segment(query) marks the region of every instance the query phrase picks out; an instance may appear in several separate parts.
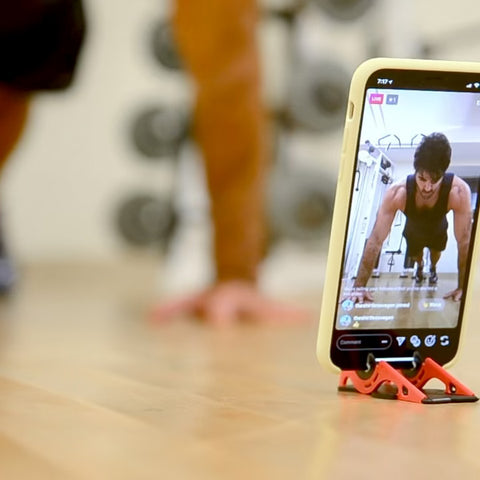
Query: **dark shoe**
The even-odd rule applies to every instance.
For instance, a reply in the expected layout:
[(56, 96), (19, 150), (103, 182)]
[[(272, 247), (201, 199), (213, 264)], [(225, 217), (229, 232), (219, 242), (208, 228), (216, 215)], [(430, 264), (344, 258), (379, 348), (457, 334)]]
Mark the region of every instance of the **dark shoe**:
[(415, 274), (415, 282), (416, 284), (420, 284), (422, 283), (424, 279), (423, 273), (423, 269), (422, 267), (418, 267)]
[(16, 280), (16, 275), (15, 271), (14, 266), (7, 253), (7, 250), (5, 244), (2, 225), (2, 218), (0, 214), (0, 295), (4, 295), (10, 292), (12, 289)]
[(436, 285), (438, 281), (438, 277), (436, 271), (437, 270), (431, 270), (429, 278), (429, 284), (432, 285)]
[(15, 283), (16, 277), (15, 271), (12, 262), (6, 257), (0, 257), (0, 295), (4, 295), (9, 293), (12, 289)]

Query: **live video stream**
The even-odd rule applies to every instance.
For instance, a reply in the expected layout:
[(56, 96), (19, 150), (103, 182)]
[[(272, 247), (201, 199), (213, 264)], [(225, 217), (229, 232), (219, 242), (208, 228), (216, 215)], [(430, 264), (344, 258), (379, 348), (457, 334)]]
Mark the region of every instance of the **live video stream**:
[(457, 324), (464, 291), (473, 225), (476, 214), (480, 175), (480, 93), (382, 89), (367, 89), (353, 187), (336, 324), (337, 330), (409, 328), (454, 328)]

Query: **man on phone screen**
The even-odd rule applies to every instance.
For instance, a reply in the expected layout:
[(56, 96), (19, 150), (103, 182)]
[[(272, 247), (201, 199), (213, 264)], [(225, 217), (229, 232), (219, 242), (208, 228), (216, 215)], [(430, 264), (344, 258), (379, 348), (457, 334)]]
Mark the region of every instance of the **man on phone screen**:
[(472, 222), (471, 199), (471, 192), (467, 183), (452, 173), (447, 172), (451, 156), (451, 146), (446, 136), (441, 133), (432, 133), (422, 139), (414, 154), (414, 165), (415, 172), (402, 181), (394, 184), (386, 191), (378, 212), (374, 226), (366, 244), (352, 291), (348, 298), (357, 303), (372, 302), (373, 298), (366, 286), (379, 255), (382, 246), (389, 232), (397, 210), (403, 212), (406, 218), (403, 234), (406, 240), (408, 256), (416, 261), (415, 283), (420, 285), (425, 279), (424, 273), (423, 250), (428, 247), (430, 255), (429, 284), (434, 286), (438, 280), (436, 266), (447, 243), (447, 224), (446, 214), (452, 209), (454, 217), (454, 233), (457, 244), (458, 260), (458, 279), (457, 288), (444, 295), (445, 299), (449, 298), (455, 301), (460, 301), (462, 297)]

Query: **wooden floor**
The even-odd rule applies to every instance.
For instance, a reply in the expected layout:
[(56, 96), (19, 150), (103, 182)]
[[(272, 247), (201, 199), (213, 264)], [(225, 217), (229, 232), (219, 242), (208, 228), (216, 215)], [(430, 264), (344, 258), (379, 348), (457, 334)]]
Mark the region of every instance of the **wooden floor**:
[[(147, 321), (156, 274), (154, 262), (125, 262), (120, 266), (32, 266), (24, 268), (19, 290), (12, 300), (0, 305), (0, 479), (79, 480), (207, 479), (329, 479), (480, 478), (480, 404), (426, 406), (336, 393), (337, 375), (322, 370), (315, 359), (316, 324), (278, 327), (245, 325), (219, 330), (185, 319), (156, 327)], [(471, 318), (463, 354), (452, 372), (480, 394), (480, 376), (477, 369), (480, 340), (479, 318)], [(310, 306), (320, 308), (312, 292), (307, 292)]]

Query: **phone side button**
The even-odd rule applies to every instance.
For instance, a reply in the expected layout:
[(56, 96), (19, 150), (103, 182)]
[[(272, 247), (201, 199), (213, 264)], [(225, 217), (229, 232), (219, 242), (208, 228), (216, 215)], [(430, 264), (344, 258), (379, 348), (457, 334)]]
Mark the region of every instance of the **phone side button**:
[(342, 146), (340, 162), (339, 167), (338, 179), (339, 183), (343, 178), (345, 172), (347, 160), (346, 156), (346, 152), (350, 141), (351, 135), (347, 126), (346, 125), (344, 132), (344, 136)]
[(343, 164), (344, 162), (343, 154), (342, 156), (340, 162), (338, 174), (337, 181), (338, 185), (343, 179), (343, 176), (345, 168)]
[(347, 149), (347, 147), (349, 144), (351, 135), (348, 126), (348, 124), (346, 124), (345, 127), (343, 137), (341, 154), (344, 155)]
[(340, 161), (339, 169), (338, 174), (338, 183), (342, 182), (344, 180), (345, 170), (347, 170), (346, 159), (346, 157), (344, 153), (342, 153)]

